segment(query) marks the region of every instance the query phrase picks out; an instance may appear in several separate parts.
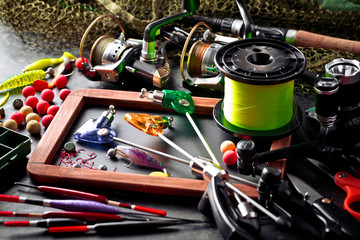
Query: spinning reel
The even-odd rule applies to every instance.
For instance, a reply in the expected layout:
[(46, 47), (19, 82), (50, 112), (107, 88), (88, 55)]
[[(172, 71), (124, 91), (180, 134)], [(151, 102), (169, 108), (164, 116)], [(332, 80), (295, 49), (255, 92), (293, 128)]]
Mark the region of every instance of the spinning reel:
[[(135, 39), (130, 39), (126, 40), (124, 30), (117, 17), (110, 15), (102, 15), (95, 19), (88, 27), (83, 35), (80, 45), (80, 56), (83, 63), (81, 69), (87, 78), (94, 81), (114, 82), (123, 82), (128, 77), (136, 76), (146, 84), (161, 88), (169, 81), (171, 73), (170, 66), (166, 54), (165, 47), (166, 43), (162, 44), (157, 51), (155, 45), (155, 38), (159, 33), (162, 26), (179, 19), (193, 14), (199, 7), (199, 0), (183, 0), (183, 6), (186, 11), (152, 22), (145, 28), (143, 40)], [(90, 56), (90, 63), (85, 63), (83, 55), (83, 48), (86, 37), (91, 29), (98, 21), (105, 17), (109, 17), (113, 19), (121, 29), (121, 35), (116, 39), (107, 35), (99, 37), (92, 46)]]
[[(220, 48), (226, 44), (237, 40), (236, 38), (226, 37), (218, 35), (211, 33), (211, 29), (207, 24), (203, 22), (198, 22), (193, 28), (189, 34), (184, 45), (182, 52), (180, 66), (180, 70), (185, 86), (187, 83), (188, 87), (201, 87), (209, 89), (213, 91), (223, 90), (223, 77), (215, 65), (214, 61), (215, 55)], [(194, 33), (201, 25), (205, 26), (207, 29), (203, 35), (203, 39), (195, 42), (192, 46), (189, 52), (187, 62), (187, 72), (190, 78), (186, 78), (184, 71), (184, 60), (187, 47), (191, 38)]]

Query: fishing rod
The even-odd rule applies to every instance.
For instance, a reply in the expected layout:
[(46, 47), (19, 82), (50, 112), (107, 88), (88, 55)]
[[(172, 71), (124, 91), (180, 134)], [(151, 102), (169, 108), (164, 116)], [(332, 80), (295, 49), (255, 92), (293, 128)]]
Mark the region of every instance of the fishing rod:
[(182, 21), (187, 23), (204, 22), (210, 26), (213, 31), (218, 31), (223, 33), (230, 34), (234, 37), (242, 37), (243, 39), (256, 38), (269, 38), (281, 40), (299, 47), (311, 47), (351, 52), (356, 54), (360, 54), (360, 42), (351, 40), (328, 36), (301, 30), (290, 29), (278, 27), (271, 27), (256, 25), (252, 19), (250, 14), (242, 0), (235, 0), (240, 11), (241, 17), (243, 19), (223, 18), (216, 18), (207, 16), (195, 15), (189, 16), (183, 19)]

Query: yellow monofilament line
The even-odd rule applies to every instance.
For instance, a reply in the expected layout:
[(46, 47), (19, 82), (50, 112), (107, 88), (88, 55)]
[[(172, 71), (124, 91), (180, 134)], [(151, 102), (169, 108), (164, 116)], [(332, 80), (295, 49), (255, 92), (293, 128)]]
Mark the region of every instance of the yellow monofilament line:
[(258, 85), (248, 84), (232, 80), (231, 78), (225, 77), (225, 92), (222, 109), (225, 117), (227, 121), (236, 126), (249, 130), (264, 131), (277, 129), (289, 123), (293, 115), (293, 98), (294, 80), (283, 83), (271, 85)]

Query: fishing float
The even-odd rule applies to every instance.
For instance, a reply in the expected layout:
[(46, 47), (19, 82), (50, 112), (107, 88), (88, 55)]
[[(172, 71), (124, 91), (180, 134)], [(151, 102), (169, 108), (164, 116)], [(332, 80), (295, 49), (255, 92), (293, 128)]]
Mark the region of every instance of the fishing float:
[(131, 209), (136, 211), (147, 212), (145, 213), (155, 214), (161, 216), (166, 216), (167, 212), (163, 210), (156, 209), (137, 205), (124, 203), (117, 201), (110, 200), (106, 197), (102, 195), (81, 191), (64, 188), (57, 187), (47, 186), (42, 185), (38, 186), (17, 182), (14, 184), (27, 187), (34, 188), (42, 192), (57, 195), (59, 196), (72, 197), (79, 199), (89, 200), (101, 203), (108, 205)]

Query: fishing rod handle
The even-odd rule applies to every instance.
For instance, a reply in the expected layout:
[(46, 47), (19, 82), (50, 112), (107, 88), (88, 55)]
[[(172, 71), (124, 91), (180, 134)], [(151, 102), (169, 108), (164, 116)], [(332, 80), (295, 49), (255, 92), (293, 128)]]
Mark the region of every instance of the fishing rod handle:
[(318, 48), (331, 49), (339, 51), (345, 51), (353, 53), (360, 55), (360, 42), (351, 40), (338, 38), (319, 34), (314, 33), (302, 30), (298, 30), (296, 34), (294, 45), (301, 47), (311, 47)]

